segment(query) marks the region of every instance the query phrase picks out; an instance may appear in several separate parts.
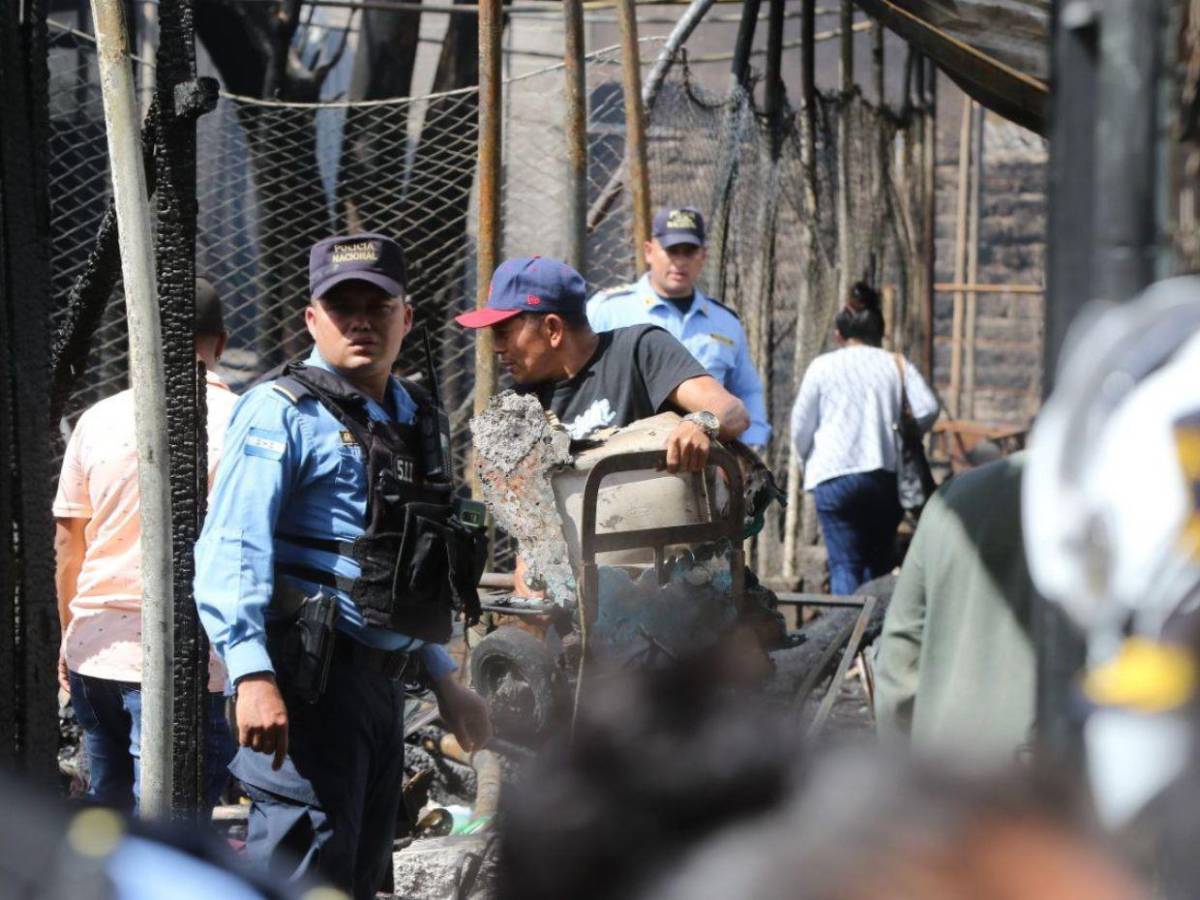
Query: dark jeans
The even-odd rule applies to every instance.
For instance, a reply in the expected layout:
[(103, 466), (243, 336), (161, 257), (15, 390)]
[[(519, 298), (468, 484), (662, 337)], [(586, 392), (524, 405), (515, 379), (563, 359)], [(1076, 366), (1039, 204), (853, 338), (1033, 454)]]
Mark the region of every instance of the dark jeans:
[[(69, 672), (72, 708), (84, 734), (84, 744), (90, 778), (88, 796), (100, 803), (122, 809), (136, 809), (140, 794), (140, 758), (141, 688), (139, 683), (110, 680)], [(219, 693), (209, 693), (205, 751), (206, 786), (204, 800), (207, 815), (217, 802), (228, 777), (227, 767), (234, 754), (235, 746), (225, 714), (225, 697)]]
[(863, 583), (888, 573), (893, 566), (896, 529), (904, 515), (898, 501), (896, 474), (885, 469), (836, 477), (818, 484), (814, 490), (816, 509), (827, 549), (831, 593), (839, 595), (850, 594)]
[(229, 769), (243, 784), (252, 802), (249, 814), (246, 855), (254, 863), (280, 878), (323, 877), (357, 898), (374, 898), (391, 865), (396, 820), (402, 799), (404, 754), (403, 683), (362, 667), (349, 660), (334, 657), (324, 695), (310, 705), (289, 696), (284, 672), (279, 675), (289, 718), (288, 756), (279, 770), (271, 769), (273, 757), (242, 746)]

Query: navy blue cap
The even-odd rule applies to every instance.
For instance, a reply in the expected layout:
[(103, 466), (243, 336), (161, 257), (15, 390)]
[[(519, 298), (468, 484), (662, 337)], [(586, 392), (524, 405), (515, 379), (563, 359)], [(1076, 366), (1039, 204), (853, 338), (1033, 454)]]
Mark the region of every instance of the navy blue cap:
[(694, 207), (687, 206), (676, 208), (663, 208), (658, 211), (652, 220), (652, 235), (665, 248), (685, 243), (697, 246), (705, 246), (705, 226), (702, 214)]
[(310, 249), (309, 264), (310, 295), (319, 299), (339, 284), (350, 280), (364, 281), (385, 290), (391, 298), (405, 295), (406, 270), (403, 252), (399, 244), (386, 236), (372, 233), (330, 237), (318, 242)]
[(582, 314), (586, 304), (586, 287), (583, 277), (566, 263), (553, 259), (535, 256), (510, 259), (500, 264), (492, 276), (487, 304), (482, 308), (456, 317), (457, 323), (468, 328), (482, 328), (491, 326), (525, 312), (542, 313), (554, 313), (566, 316)]

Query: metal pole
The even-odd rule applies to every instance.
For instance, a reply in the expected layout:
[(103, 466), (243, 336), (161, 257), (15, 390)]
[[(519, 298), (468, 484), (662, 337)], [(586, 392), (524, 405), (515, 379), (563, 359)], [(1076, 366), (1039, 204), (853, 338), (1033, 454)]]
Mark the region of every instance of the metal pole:
[(565, 110), (564, 129), (566, 133), (568, 223), (567, 260), (577, 271), (584, 272), (586, 261), (587, 209), (588, 188), (587, 173), (587, 109), (584, 22), (582, 0), (563, 0), (565, 47), (564, 51), (565, 93)]
[[(499, 261), (500, 252), (501, 136), (501, 59), (502, 7), (501, 0), (486, 0), (480, 4), (479, 26), (479, 125), (477, 263), (477, 307), (486, 305), (491, 276)], [(496, 389), (497, 376), (490, 329), (481, 329), (476, 332), (476, 365), (475, 414), (481, 413)]]
[(1159, 44), (1161, 32), (1158, 0), (1104, 0), (1100, 36), (1096, 133), (1097, 294), (1116, 302), (1132, 298), (1153, 280), (1156, 242), (1156, 200), (1158, 193), (1157, 93), (1159, 86)]
[(650, 238), (650, 190), (647, 165), (646, 128), (641, 89), (641, 78), (635, 0), (620, 0), (617, 4), (622, 54), (623, 88), (626, 125), (626, 159), (631, 195), (633, 226), (635, 270), (639, 276), (646, 270), (643, 247)]
[(129, 335), (130, 379), (134, 393), (140, 504), (142, 619), (141, 811), (146, 817), (169, 818), (173, 791), (172, 728), (173, 615), (171, 538), (171, 500), (167, 469), (168, 455), (164, 370), (152, 240), (145, 172), (142, 162), (139, 108), (133, 78), (122, 0), (93, 0), (92, 6), (121, 256)]
[[(1092, 5), (1056, 1), (1052, 10), (1052, 113), (1050, 117), (1047, 287), (1043, 390), (1048, 394), (1052, 386), (1057, 359), (1068, 327), (1077, 312), (1095, 293), (1095, 210), (1097, 20)], [(1081, 636), (1059, 607), (1040, 598), (1034, 607), (1031, 631), (1037, 657), (1037, 732), (1039, 751), (1052, 762), (1077, 764), (1083, 751), (1080, 725), (1070, 713), (1074, 680), (1087, 654)]]
[(885, 90), (885, 30), (882, 22), (877, 20), (872, 25), (872, 72), (877, 102), (881, 111), (884, 107), (886, 99)]
[(843, 92), (850, 91), (854, 83), (854, 36), (853, 27), (854, 9), (852, 0), (842, 0), (840, 12), (840, 64), (839, 69), (840, 87)]

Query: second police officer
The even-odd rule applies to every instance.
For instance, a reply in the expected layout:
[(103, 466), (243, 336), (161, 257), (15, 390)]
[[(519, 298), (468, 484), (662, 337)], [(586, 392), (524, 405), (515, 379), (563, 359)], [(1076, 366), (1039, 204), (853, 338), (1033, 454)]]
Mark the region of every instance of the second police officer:
[(659, 209), (652, 222), (652, 237), (643, 247), (648, 272), (632, 284), (597, 293), (587, 302), (587, 315), (594, 330), (601, 332), (642, 323), (661, 326), (678, 339), (721, 385), (743, 402), (752, 422), (740, 439), (758, 450), (765, 448), (771, 435), (761, 378), (749, 353), (745, 332), (736, 313), (699, 290), (696, 284), (706, 261), (705, 226), (702, 214), (693, 207)]
[(303, 318), (316, 347), (304, 363), (288, 364), (280, 378), (249, 390), (234, 410), (201, 539), (196, 545), (196, 596), (200, 617), (236, 688), (238, 752), (230, 768), (251, 796), (246, 852), (257, 863), (282, 873), (318, 872), (357, 897), (374, 897), (390, 867), (396, 817), (402, 800), (404, 730), (402, 674), (413, 655), (419, 656), (433, 681), (443, 717), (467, 749), (479, 746), (491, 736), (486, 704), (459, 683), (445, 649), (455, 610), (476, 611), (481, 542), (454, 514), (442, 440), (436, 408), (427, 393), (390, 373), (414, 317), (406, 295), (405, 266), (400, 245), (378, 234), (323, 239), (309, 251), (310, 299)]

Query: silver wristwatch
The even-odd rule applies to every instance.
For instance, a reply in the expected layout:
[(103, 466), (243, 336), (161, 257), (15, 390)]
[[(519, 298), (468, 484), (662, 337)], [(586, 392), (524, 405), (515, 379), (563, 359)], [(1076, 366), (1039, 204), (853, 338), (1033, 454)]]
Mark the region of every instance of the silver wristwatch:
[(715, 414), (706, 410), (688, 413), (682, 420), (694, 423), (702, 429), (710, 439), (716, 439), (720, 430), (720, 425), (719, 420)]

